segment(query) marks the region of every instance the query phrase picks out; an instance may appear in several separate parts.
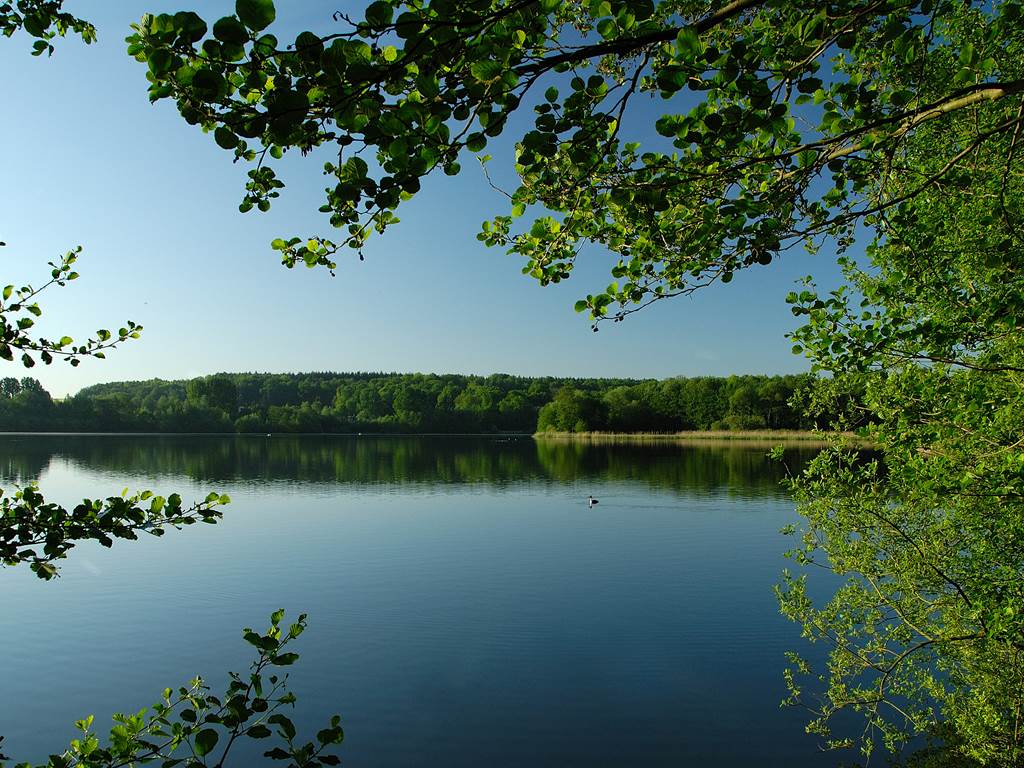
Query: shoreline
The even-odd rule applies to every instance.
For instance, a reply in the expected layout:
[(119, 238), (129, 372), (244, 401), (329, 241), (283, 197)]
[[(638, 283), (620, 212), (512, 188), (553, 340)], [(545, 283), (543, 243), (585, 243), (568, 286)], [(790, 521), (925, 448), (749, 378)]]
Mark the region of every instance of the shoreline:
[(537, 432), (532, 436), (538, 440), (592, 442), (596, 443), (607, 442), (744, 442), (798, 443), (824, 445), (828, 444), (832, 438), (841, 437), (847, 442), (867, 443), (867, 440), (853, 433), (832, 433), (807, 430), (758, 430), (728, 431), (695, 430), (670, 433), (636, 432)]
[(781, 444), (812, 446), (826, 446), (836, 437), (851, 445), (871, 446), (870, 440), (850, 432), (842, 433), (819, 432), (808, 430), (760, 430), (728, 431), (694, 430), (668, 433), (644, 432), (557, 432), (553, 431), (529, 433), (505, 432), (458, 433), (421, 432), (305, 433), (300, 432), (254, 433), (210, 432), (120, 432), (18, 431), (0, 432), (0, 438), (45, 437), (222, 438), (256, 439), (313, 437), (326, 438), (353, 438), (362, 439), (406, 437), (450, 438), (486, 438), (504, 440), (530, 439), (539, 442), (555, 442), (603, 444), (651, 443), (744, 444), (752, 447), (773, 446)]

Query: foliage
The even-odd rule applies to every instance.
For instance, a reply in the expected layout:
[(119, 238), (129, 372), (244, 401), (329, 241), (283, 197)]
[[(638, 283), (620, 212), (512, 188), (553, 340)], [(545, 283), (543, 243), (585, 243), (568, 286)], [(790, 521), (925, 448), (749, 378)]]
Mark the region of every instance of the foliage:
[(21, 29), (37, 39), (33, 43), (32, 55), (38, 56), (45, 52), (49, 55), (55, 50), (51, 41), (57, 36), (63, 37), (70, 31), (80, 36), (87, 45), (96, 39), (95, 29), (90, 23), (62, 10), (63, 0), (15, 0), (15, 2), (0, 2), (0, 34), (9, 37)]
[[(869, 262), (843, 261), (850, 285), (821, 297), (812, 284), (790, 300), (808, 322), (795, 336), (819, 367), (834, 375), (817, 397), (854, 416), (861, 407), (872, 412), (871, 436), (884, 452), (884, 463), (863, 462), (838, 447), (821, 455), (796, 487), (807, 522), (794, 557), (801, 563), (828, 564), (848, 580), (829, 602), (812, 601), (803, 579), (789, 576), (781, 591), (783, 610), (801, 622), (808, 637), (833, 645), (823, 699), (814, 703), (798, 658), (791, 679), (793, 699), (813, 707), (817, 732), (834, 739), (832, 724), (843, 710), (859, 710), (867, 720), (862, 749), (870, 754), (873, 738), (893, 747), (922, 732), (938, 738), (918, 764), (934, 766), (1018, 766), (1024, 761), (1024, 458), (1024, 388), (1024, 276), (1021, 272), (1021, 213), (1024, 202), (1024, 172), (1020, 160), (1022, 102), (979, 104), (917, 131), (903, 146), (900, 162), (916, 174), (892, 174), (879, 181), (881, 196), (896, 202), (874, 218), (874, 238), (867, 251)], [(941, 20), (941, 35), (961, 56), (937, 48), (928, 61), (935, 78), (919, 85), (918, 98), (929, 102), (960, 76), (971, 46), (1017, 78), (1024, 74), (1020, 27), (1012, 29), (965, 5)], [(856, 404), (833, 405), (855, 386), (863, 391)], [(1017, 122), (1012, 130), (992, 132), (1009, 110)], [(947, 172), (950, 157), (963, 152), (965, 161)]]
[[(810, 599), (803, 578), (788, 576), (781, 595), (785, 613), (802, 622), (807, 636), (834, 645), (824, 699), (813, 704), (818, 732), (831, 738), (831, 723), (842, 710), (853, 709), (866, 714), (869, 737), (878, 737), (895, 747), (914, 734), (942, 730), (949, 745), (945, 765), (1018, 765), (1024, 752), (1021, 729), (1024, 635), (1020, 608), (1024, 602), (1024, 524), (1021, 506), (1021, 390), (1016, 376), (973, 371), (954, 373), (947, 368), (926, 369), (910, 365), (868, 385), (865, 405), (879, 415), (872, 436), (884, 450), (885, 464), (861, 462), (839, 448), (820, 454), (796, 489), (807, 524), (794, 555), (800, 564), (825, 563), (848, 578), (843, 588), (823, 606)], [(809, 701), (806, 681), (791, 679), (793, 701)], [(796, 669), (810, 672), (798, 659)], [(869, 753), (870, 740), (861, 745)]]
[(557, 392), (553, 400), (539, 411), (537, 427), (538, 431), (584, 432), (592, 430), (600, 417), (600, 403), (594, 396), (575, 388), (565, 387)]
[(154, 380), (93, 385), (66, 401), (52, 402), (48, 396), (7, 395), (0, 382), (0, 429), (14, 430), (286, 433), (357, 432), (427, 432), (562, 431), (671, 432), (696, 429), (809, 428), (816, 423), (787, 402), (810, 388), (812, 381), (807, 375), (676, 378), (661, 380), (531, 378), (497, 374), (485, 377), (455, 375), (366, 373), (222, 374), (185, 381)]
[(63, 287), (80, 276), (73, 268), (82, 248), (78, 247), (63, 256), (59, 262), (48, 262), (51, 268), (50, 279), (38, 288), (28, 285), (17, 288), (11, 284), (3, 288), (0, 303), (0, 357), (11, 362), (16, 352), (20, 352), (20, 362), (29, 369), (35, 365), (35, 355), (48, 366), (55, 359), (63, 359), (73, 366), (78, 366), (83, 358), (89, 357), (103, 359), (106, 351), (129, 339), (137, 339), (143, 328), (130, 320), (114, 334), (105, 329), (96, 330), (95, 337), (87, 339), (84, 343), (76, 345), (72, 337), (65, 335), (55, 341), (32, 335), (31, 330), (43, 311), (36, 300), (44, 291), (53, 286)]
[[(271, 616), (269, 629), (261, 635), (246, 627), (242, 637), (258, 651), (247, 676), (231, 673), (231, 681), (222, 696), (211, 695), (209, 687), (198, 677), (176, 690), (164, 689), (161, 701), (153, 705), (151, 715), (145, 708), (134, 714), (115, 714), (107, 746), (102, 746), (92, 727), (94, 719), (90, 716), (75, 723), (82, 733), (64, 753), (52, 755), (41, 768), (113, 768), (160, 760), (163, 767), (180, 765), (184, 768), (222, 766), (240, 737), (258, 740), (275, 737), (280, 744), (265, 751), (264, 756), (300, 768), (339, 765), (341, 760), (328, 750), (344, 740), (339, 716), (333, 716), (328, 727), (320, 730), (313, 741), (297, 741), (295, 724), (282, 710), (295, 705), (296, 697), (287, 688), (287, 674), (282, 675), (275, 668), (293, 665), (300, 656), (285, 648), (306, 629), (306, 615), (302, 614), (284, 630), (281, 625), (285, 611), (277, 610)], [(30, 763), (19, 763), (16, 768), (31, 768)]]
[(166, 498), (146, 491), (129, 496), (126, 489), (121, 495), (101, 500), (84, 500), (70, 511), (56, 504), (46, 502), (36, 486), (31, 485), (16, 490), (13, 496), (5, 496), (0, 490), (0, 564), (11, 566), (27, 562), (39, 578), (50, 579), (58, 575), (54, 561), (65, 558), (70, 550), (80, 541), (96, 541), (109, 548), (115, 538), (135, 540), (141, 530), (156, 536), (163, 535), (167, 526), (178, 528), (200, 522), (213, 523), (223, 515), (215, 506), (229, 503), (229, 496), (212, 492), (203, 501), (184, 508), (179, 494), (172, 494)]
[[(179, 527), (200, 521), (212, 523), (222, 515), (215, 506), (228, 503), (228, 497), (213, 492), (203, 501), (183, 509), (180, 495), (156, 496), (148, 490), (129, 496), (126, 488), (119, 497), (84, 501), (71, 510), (46, 500), (34, 485), (17, 489), (12, 496), (0, 493), (0, 562), (8, 566), (28, 562), (39, 578), (50, 579), (59, 573), (54, 562), (65, 557), (78, 541), (93, 540), (110, 547), (114, 539), (136, 539), (139, 530), (162, 536), (167, 526)], [(77, 345), (67, 334), (55, 341), (33, 334), (34, 320), (43, 314), (37, 298), (52, 286), (63, 287), (80, 276), (73, 268), (81, 251), (80, 246), (65, 254), (59, 261), (50, 262), (50, 279), (39, 287), (7, 285), (2, 291), (0, 302), (0, 358), (13, 362), (16, 352), (21, 352), (19, 362), (26, 368), (34, 367), (36, 356), (47, 365), (60, 358), (77, 367), (83, 358), (103, 358), (106, 350), (139, 336), (143, 327), (129, 320), (115, 335), (105, 329), (96, 330), (95, 337)], [(0, 5), (0, 29), (10, 36), (21, 26), (44, 42), (72, 28), (89, 43), (95, 34), (90, 25), (61, 11), (61, 2), (28, 2), (18, 3), (16, 12), (9, 3)], [(0, 383), (0, 402), (45, 420), (52, 415), (56, 404), (35, 378), (25, 377), (21, 381), (7, 376)], [(32, 420), (22, 426), (35, 428), (39, 423)], [(148, 510), (140, 502), (148, 502)]]
[[(193, 13), (146, 15), (128, 39), (129, 53), (147, 65), (151, 100), (174, 99), (184, 120), (200, 126), (237, 159), (253, 163), (241, 208), (267, 210), (283, 185), (272, 165), (286, 151), (331, 147), (324, 171), (330, 180), (323, 207), (342, 239), (292, 237), (274, 241), (286, 264), (335, 265), (335, 256), (345, 245), (359, 250), (373, 230), (381, 232), (396, 221), (395, 211), (432, 172), (458, 173), (463, 154), (481, 154), (517, 113), (532, 110), (535, 123), (516, 142), (515, 165), (521, 184), (509, 194), (511, 211), (484, 225), (481, 240), (505, 247), (527, 260), (523, 270), (545, 284), (568, 278), (583, 244), (596, 243), (617, 255), (612, 284), (577, 303), (595, 318), (622, 315), (652, 300), (691, 291), (752, 266), (767, 264), (796, 244), (813, 248), (826, 237), (848, 246), (858, 224), (959, 176), (972, 150), (1018, 130), (1017, 98), (1024, 90), (1018, 60), (1021, 32), (1019, 0), (983, 4), (949, 0), (840, 0), (816, 7), (756, 0), (709, 4), (672, 0), (601, 0), (568, 4), (550, 0), (477, 0), (473, 2), (377, 0), (358, 19), (336, 12), (334, 28), (283, 42), (267, 30), (275, 16), (272, 0), (252, 1), (211, 25)], [(905, 145), (921, 131), (940, 131), (967, 112), (978, 118), (965, 144), (937, 146), (931, 173), (904, 161)], [(651, 141), (649, 121), (628, 137), (625, 123), (646, 95), (667, 110), (651, 122), (661, 138)], [(902, 177), (904, 195), (882, 195), (878, 180)], [(548, 211), (521, 228), (514, 219), (541, 208)], [(951, 31), (949, 20), (965, 19), (966, 34)]]
[(190, 380), (186, 385), (186, 399), (188, 403), (222, 412), (229, 418), (233, 418), (237, 409), (238, 392), (235, 384), (228, 376), (221, 375)]

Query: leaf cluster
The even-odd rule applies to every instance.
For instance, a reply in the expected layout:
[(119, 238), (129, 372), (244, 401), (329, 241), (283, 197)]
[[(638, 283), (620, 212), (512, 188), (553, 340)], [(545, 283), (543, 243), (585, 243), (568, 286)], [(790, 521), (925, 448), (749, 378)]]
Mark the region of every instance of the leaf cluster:
[[(823, 454), (795, 487), (806, 523), (792, 555), (801, 565), (826, 565), (847, 577), (844, 585), (828, 602), (812, 601), (801, 577), (787, 577), (780, 592), (784, 612), (803, 624), (806, 636), (832, 646), (827, 671), (795, 666), (790, 677), (793, 699), (815, 711), (814, 728), (829, 740), (839, 713), (850, 709), (864, 714), (865, 730), (858, 743), (867, 754), (877, 742), (893, 748), (925, 733), (937, 739), (921, 764), (1015, 767), (1024, 759), (1024, 655), (1024, 457), (1021, 450), (1024, 360), (1021, 212), (1024, 207), (1024, 167), (1020, 160), (1022, 102), (1018, 96), (1004, 106), (981, 101), (917, 132), (902, 143), (898, 171), (878, 177), (876, 198), (888, 204), (870, 216), (872, 238), (864, 260), (842, 260), (848, 284), (823, 296), (811, 282), (789, 297), (795, 313), (807, 321), (793, 338), (816, 367), (833, 373), (825, 399), (839, 397), (856, 386), (862, 394), (855, 407), (871, 413), (870, 434), (885, 463), (864, 462), (840, 448)], [(944, 35), (960, 52), (936, 54), (934, 90), (965, 79), (964, 70), (994, 51), (989, 18), (966, 5), (943, 20)], [(1023, 74), (1020, 31), (1003, 28), (997, 52), (1014, 78)], [(1010, 117), (1007, 131), (978, 130)]]
[(80, 246), (68, 252), (58, 261), (47, 263), (51, 269), (49, 281), (38, 287), (6, 285), (0, 293), (0, 357), (13, 362), (16, 352), (25, 368), (33, 368), (37, 356), (45, 364), (49, 365), (56, 359), (63, 359), (76, 368), (84, 358), (105, 358), (105, 350), (111, 349), (128, 340), (139, 338), (144, 327), (130, 320), (114, 333), (106, 329), (99, 329), (83, 343), (76, 344), (71, 336), (65, 335), (56, 340), (34, 335), (31, 330), (43, 312), (37, 300), (42, 293), (53, 286), (63, 287), (80, 276), (73, 268), (81, 252)]
[(0, 563), (9, 567), (27, 562), (39, 578), (50, 579), (59, 574), (55, 561), (63, 559), (80, 541), (95, 541), (106, 547), (111, 547), (115, 539), (136, 540), (140, 531), (161, 537), (169, 526), (178, 529), (198, 522), (215, 523), (223, 514), (218, 507), (230, 503), (228, 495), (212, 492), (202, 501), (185, 507), (179, 494), (174, 493), (166, 497), (157, 495), (148, 490), (130, 495), (126, 489), (118, 496), (92, 500), (86, 499), (70, 510), (51, 502), (47, 502), (36, 486), (29, 485), (9, 495), (0, 490)]
[[(300, 614), (295, 622), (284, 627), (284, 610), (275, 611), (270, 617), (270, 627), (262, 634), (246, 628), (242, 636), (257, 652), (248, 674), (231, 673), (229, 685), (221, 696), (213, 695), (203, 679), (198, 677), (177, 689), (165, 688), (160, 701), (133, 714), (116, 714), (105, 746), (93, 728), (93, 716), (75, 722), (81, 733), (64, 752), (52, 755), (39, 768), (111, 768), (150, 763), (166, 768), (218, 768), (224, 765), (238, 739), (273, 740), (278, 743), (265, 751), (263, 756), (295, 768), (311, 768), (340, 765), (340, 758), (330, 750), (343, 742), (344, 733), (337, 715), (309, 741), (298, 740), (295, 724), (285, 712), (294, 707), (297, 697), (287, 689), (288, 676), (276, 670), (294, 664), (300, 656), (287, 648), (306, 628), (306, 614)], [(18, 763), (14, 768), (33, 768), (29, 763)]]
[[(395, 211), (432, 172), (457, 173), (466, 152), (483, 156), (490, 139), (503, 133), (513, 114), (533, 110), (533, 126), (518, 138), (514, 162), (521, 184), (509, 194), (510, 212), (485, 223), (479, 239), (525, 258), (524, 272), (544, 284), (567, 280), (584, 245), (596, 244), (618, 256), (611, 284), (576, 303), (593, 318), (620, 318), (654, 300), (731, 280), (736, 271), (768, 264), (794, 246), (816, 249), (827, 238), (847, 247), (858, 226), (901, 202), (878, 194), (878, 180), (913, 170), (904, 160), (907, 141), (927, 126), (939, 131), (967, 109), (978, 118), (969, 142), (979, 145), (1014, 134), (1016, 97), (1024, 91), (1019, 65), (1021, 4), (1013, 0), (987, 5), (946, 0), (845, 0), (820, 7), (749, 0), (715, 4), (605, 0), (564, 6), (546, 0), (374, 1), (358, 19), (335, 13), (339, 31), (304, 32), (285, 45), (266, 29), (276, 14), (271, 0), (258, 0), (209, 25), (191, 13), (145, 16), (129, 39), (129, 53), (147, 64), (151, 100), (173, 99), (185, 120), (213, 133), (218, 144), (252, 167), (242, 208), (267, 210), (283, 185), (271, 165), (285, 151), (331, 148), (323, 172), (329, 180), (322, 209), (342, 238), (292, 237), (273, 241), (286, 264), (333, 267), (340, 248), (361, 249), (369, 236), (397, 222)], [(911, 198), (963, 168), (966, 148), (946, 145), (934, 175), (915, 175)], [(644, 94), (666, 109), (635, 141), (623, 129)], [(517, 220), (529, 211), (538, 215), (523, 226)]]
[(52, 41), (57, 37), (64, 37), (69, 31), (77, 34), (87, 44), (94, 42), (96, 38), (96, 31), (92, 24), (62, 10), (63, 0), (16, 0), (12, 2), (0, 2), (0, 34), (10, 37), (18, 31), (23, 30), (35, 39), (32, 48), (32, 55), (39, 56), (43, 54), (52, 55), (54, 48)]

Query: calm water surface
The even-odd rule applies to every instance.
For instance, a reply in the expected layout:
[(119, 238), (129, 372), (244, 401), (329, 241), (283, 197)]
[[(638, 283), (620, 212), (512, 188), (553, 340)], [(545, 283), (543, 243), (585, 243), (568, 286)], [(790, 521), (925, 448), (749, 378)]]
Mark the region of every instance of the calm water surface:
[[(820, 753), (799, 712), (780, 709), (784, 650), (803, 647), (797, 628), (779, 616), (771, 588), (784, 564), (781, 527), (794, 519), (791, 503), (777, 485), (785, 469), (765, 458), (765, 448), (546, 444), (526, 438), (46, 437), (1, 436), (0, 475), (5, 485), (38, 479), (46, 496), (63, 503), (140, 488), (198, 498), (215, 489), (233, 496), (222, 523), (132, 542), (76, 548), (56, 582), (41, 583), (26, 569), (3, 570), (0, 723), (6, 753), (18, 760), (42, 760), (73, 737), (72, 721), (92, 711), (102, 723), (113, 711), (138, 709), (158, 699), (160, 691), (202, 673), (218, 693), (228, 669), (244, 670), (249, 658), (239, 630), (263, 625), (277, 607), (311, 615), (291, 677), (306, 738), (338, 711), (347, 732), (342, 757), (348, 766), (835, 766), (837, 758)], [(793, 450), (786, 461), (794, 468), (812, 454)], [(600, 505), (588, 511), (586, 495), (599, 497)]]

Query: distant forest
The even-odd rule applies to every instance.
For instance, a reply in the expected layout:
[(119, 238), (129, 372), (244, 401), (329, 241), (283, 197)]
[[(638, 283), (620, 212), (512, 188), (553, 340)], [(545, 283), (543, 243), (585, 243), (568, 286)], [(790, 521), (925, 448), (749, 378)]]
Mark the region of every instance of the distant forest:
[(168, 381), (158, 379), (93, 385), (64, 400), (54, 400), (34, 378), (0, 379), (0, 431), (132, 432), (453, 433), (562, 431), (668, 432), (698, 430), (807, 429), (815, 425), (790, 403), (807, 391), (814, 380), (810, 375), (671, 378), (666, 380), (531, 378), (500, 374), (485, 377), (457, 375), (358, 373), (306, 373), (296, 374), (225, 373), (188, 380)]

